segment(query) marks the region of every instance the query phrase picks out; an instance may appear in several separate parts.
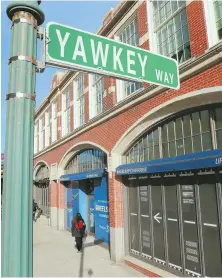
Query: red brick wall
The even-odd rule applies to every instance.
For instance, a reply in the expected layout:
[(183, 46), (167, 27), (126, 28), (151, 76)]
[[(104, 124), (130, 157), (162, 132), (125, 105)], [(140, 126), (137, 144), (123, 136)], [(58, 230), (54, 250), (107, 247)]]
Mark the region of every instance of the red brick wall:
[(109, 187), (109, 209), (110, 223), (110, 227), (120, 228), (123, 227), (124, 223), (123, 207), (123, 185), (121, 181), (115, 178), (115, 173), (112, 174), (112, 179), (109, 179), (109, 183), (108, 181)]
[(84, 98), (84, 103), (85, 101), (84, 105), (85, 119), (85, 123), (89, 121), (89, 91), (85, 93)]
[(212, 68), (207, 70), (204, 72), (192, 77), (181, 84), (180, 90), (176, 91), (171, 89), (152, 98), (142, 103), (138, 104), (132, 108), (123, 112), (116, 117), (108, 120), (102, 124), (86, 132), (78, 137), (67, 142), (63, 145), (59, 147), (54, 151), (50, 151), (54, 153), (52, 156), (49, 152), (41, 157), (47, 160), (50, 165), (51, 164), (57, 161), (59, 162), (66, 150), (70, 148), (72, 145), (82, 141), (88, 141), (90, 140), (102, 146), (106, 149), (110, 151), (114, 145), (123, 133), (133, 124), (146, 113), (153, 108), (177, 96), (196, 90), (204, 88), (204, 87), (219, 86), (221, 85), (222, 65), (217, 65)]
[(147, 5), (145, 0), (138, 8), (137, 10), (137, 14), (138, 28), (139, 38), (140, 38), (145, 35), (148, 31), (147, 16)]
[(106, 97), (105, 95), (103, 99), (103, 103), (104, 111), (107, 111), (105, 110), (110, 109), (113, 105), (113, 100), (112, 93), (109, 94), (109, 89), (112, 85), (112, 79), (108, 78), (104, 78), (104, 89), (106, 92)]
[[(132, 108), (123, 112), (117, 116), (97, 126), (51, 151), (46, 153), (34, 160), (34, 165), (40, 160), (46, 161), (49, 165), (53, 163), (59, 163), (66, 151), (75, 144), (84, 141), (90, 141), (100, 145), (108, 151), (111, 151), (113, 147), (124, 132), (146, 113), (155, 107), (173, 98), (190, 92), (196, 90), (209, 87), (217, 86), (221, 86), (222, 78), (222, 65), (220, 64), (204, 71), (204, 72), (190, 78), (181, 84), (181, 88), (177, 91), (172, 89), (158, 95), (148, 100), (136, 105)], [(122, 192), (122, 184), (113, 178), (111, 181), (109, 178), (109, 189), (110, 207), (111, 227), (121, 227), (123, 224), (122, 211), (123, 211), (121, 198)], [(118, 213), (118, 219), (115, 219), (115, 213)]]
[(204, 9), (204, 5), (202, 0), (200, 1), (192, 1), (187, 7), (187, 14), (189, 30), (191, 49), (191, 51), (192, 57), (196, 57), (202, 54), (206, 51), (208, 47), (208, 43), (206, 29), (205, 20)]

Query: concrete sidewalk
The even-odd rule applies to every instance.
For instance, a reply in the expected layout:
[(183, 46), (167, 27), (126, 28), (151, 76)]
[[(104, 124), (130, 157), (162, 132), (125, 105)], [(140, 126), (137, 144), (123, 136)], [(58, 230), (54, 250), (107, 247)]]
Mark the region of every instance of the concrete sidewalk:
[(144, 275), (136, 271), (125, 265), (118, 265), (110, 262), (109, 251), (98, 245), (94, 245), (94, 239), (91, 237), (87, 237), (85, 245), (84, 252), (78, 254), (74, 246), (74, 240), (69, 232), (65, 231), (59, 231), (52, 228), (48, 225), (46, 218), (42, 217), (34, 224), (34, 231), (33, 248), (34, 252), (33, 259), (33, 273), (34, 277), (108, 277), (144, 277)]

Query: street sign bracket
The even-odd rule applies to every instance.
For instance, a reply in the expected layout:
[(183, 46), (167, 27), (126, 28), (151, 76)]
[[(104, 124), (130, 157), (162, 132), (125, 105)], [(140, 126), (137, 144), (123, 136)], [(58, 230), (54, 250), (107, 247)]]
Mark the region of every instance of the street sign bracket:
[(46, 58), (46, 39), (47, 41), (46, 35), (46, 31), (43, 27), (39, 26), (37, 30), (37, 36), (41, 41), (41, 60), (36, 62), (38, 63), (37, 64), (36, 71), (40, 73), (44, 72), (46, 65), (45, 66)]

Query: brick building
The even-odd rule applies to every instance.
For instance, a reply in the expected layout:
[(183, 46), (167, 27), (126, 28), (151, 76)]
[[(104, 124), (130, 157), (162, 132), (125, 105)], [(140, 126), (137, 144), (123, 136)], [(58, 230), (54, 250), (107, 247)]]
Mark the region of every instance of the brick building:
[(59, 229), (70, 229), (70, 221), (75, 211), (80, 211), (86, 221), (88, 231), (94, 234), (97, 239), (102, 238), (110, 247), (112, 260), (116, 262), (124, 261), (131, 266), (149, 275), (158, 276), (163, 275), (162, 269), (178, 275), (199, 276), (222, 276), (222, 174), (222, 2), (218, 0), (186, 1), (157, 1), (123, 1), (106, 15), (98, 34), (177, 59), (179, 68), (181, 86), (179, 90), (168, 89), (154, 85), (128, 82), (86, 73), (73, 72), (57, 73), (53, 77), (51, 91), (35, 113), (34, 157), (34, 197), (44, 209), (44, 213), (48, 216), (50, 225)]

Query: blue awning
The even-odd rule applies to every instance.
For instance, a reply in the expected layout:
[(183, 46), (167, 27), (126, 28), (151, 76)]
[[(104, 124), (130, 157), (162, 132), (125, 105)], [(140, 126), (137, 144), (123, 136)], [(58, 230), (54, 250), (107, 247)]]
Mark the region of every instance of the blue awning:
[(222, 167), (222, 149), (213, 150), (202, 152), (179, 156), (171, 158), (167, 158), (149, 161), (140, 162), (136, 163), (120, 165), (120, 166), (116, 168), (116, 175), (128, 175), (154, 173), (166, 172), (181, 171), (197, 169), (213, 168), (218, 167)]
[(73, 174), (67, 174), (63, 175), (60, 177), (60, 181), (75, 181), (87, 179), (99, 178), (103, 176), (104, 174), (104, 168), (102, 169), (95, 170), (84, 172), (80, 172)]

